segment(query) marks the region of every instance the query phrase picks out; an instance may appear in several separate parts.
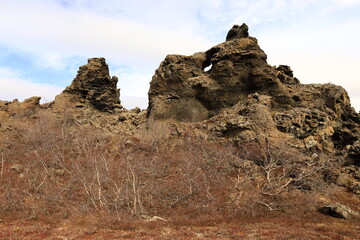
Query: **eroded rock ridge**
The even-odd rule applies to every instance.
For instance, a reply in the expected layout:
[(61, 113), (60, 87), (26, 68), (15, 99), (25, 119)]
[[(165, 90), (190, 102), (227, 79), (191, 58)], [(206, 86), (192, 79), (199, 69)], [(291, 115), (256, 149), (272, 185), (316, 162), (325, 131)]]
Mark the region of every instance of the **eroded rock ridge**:
[[(219, 129), (225, 120), (232, 123), (225, 125), (218, 135), (223, 132), (222, 136), (247, 140), (263, 134), (283, 137), (295, 140), (293, 145), (310, 149), (318, 149), (330, 151), (341, 149), (356, 142), (360, 136), (359, 126), (360, 120), (359, 114), (351, 107), (347, 92), (342, 87), (331, 84), (301, 84), (290, 67), (285, 65), (271, 66), (266, 62), (267, 56), (259, 46), (256, 38), (249, 36), (247, 24), (234, 26), (227, 35), (225, 42), (215, 46), (205, 52), (200, 52), (190, 56), (176, 55), (168, 55), (156, 71), (150, 85), (148, 115), (150, 119), (159, 120), (173, 119), (184, 122), (212, 122), (216, 121), (218, 125), (212, 129)], [(255, 126), (263, 126), (262, 130)]]

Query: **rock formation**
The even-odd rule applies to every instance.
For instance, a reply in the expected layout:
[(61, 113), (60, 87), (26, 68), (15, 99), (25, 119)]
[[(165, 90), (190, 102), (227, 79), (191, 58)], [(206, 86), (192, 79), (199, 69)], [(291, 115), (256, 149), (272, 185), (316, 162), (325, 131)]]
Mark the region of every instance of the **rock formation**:
[(145, 120), (146, 113), (140, 109), (126, 110), (120, 103), (120, 94), (117, 85), (118, 79), (116, 76), (110, 77), (109, 72), (109, 68), (104, 58), (89, 58), (87, 64), (80, 67), (76, 76), (70, 85), (62, 93), (57, 96), (53, 102), (48, 105), (51, 111), (58, 115), (64, 114), (64, 112), (70, 112), (75, 119), (77, 124), (82, 125), (88, 125), (117, 134), (130, 135), (134, 134), (137, 130), (142, 127)]
[(84, 107), (89, 104), (99, 111), (111, 111), (115, 108), (121, 108), (120, 101), (120, 95), (119, 90), (117, 87), (118, 78), (114, 76), (110, 78), (108, 65), (106, 63), (104, 58), (91, 58), (86, 65), (80, 67), (78, 71), (77, 75), (70, 86), (69, 86), (63, 91), (63, 95), (70, 95), (77, 100), (77, 107)]
[[(151, 83), (149, 93), (149, 114), (156, 119), (166, 119), (171, 118), (179, 120), (192, 122), (207, 119), (217, 114), (221, 109), (232, 106), (242, 100), (246, 99), (248, 95), (256, 92), (274, 97), (275, 102), (290, 104), (294, 102), (289, 91), (288, 85), (294, 85), (298, 84), (298, 80), (292, 76), (292, 72), (290, 68), (282, 65), (278, 68), (271, 67), (266, 61), (267, 56), (260, 48), (255, 38), (251, 37), (247, 37), (247, 27), (238, 27), (234, 26), (228, 34), (227, 41), (214, 47), (203, 53), (197, 53), (191, 56), (172, 55), (168, 55), (156, 71)], [(210, 65), (211, 69), (204, 71)]]
[(19, 119), (23, 117), (29, 118), (33, 117), (33, 114), (37, 112), (39, 110), (40, 106), (40, 97), (32, 97), (27, 99), (26, 99), (22, 102), (20, 102), (16, 99), (12, 101), (0, 101), (0, 143), (1, 141), (1, 133), (5, 133), (12, 130), (13, 128), (12, 123), (13, 125), (14, 119)]
[[(184, 122), (200, 122), (206, 120), (211, 121), (220, 118), (227, 119), (232, 123), (230, 128), (221, 130), (227, 136), (244, 138), (239, 129), (246, 129), (247, 136), (264, 134), (265, 131), (269, 135), (286, 136), (297, 141), (295, 145), (312, 149), (320, 149), (330, 151), (337, 149), (344, 149), (346, 145), (352, 145), (360, 136), (360, 117), (351, 106), (347, 92), (342, 87), (331, 84), (301, 84), (298, 79), (294, 77), (291, 68), (285, 65), (274, 67), (266, 63), (267, 56), (260, 48), (256, 39), (248, 35), (248, 27), (244, 24), (240, 26), (235, 25), (229, 32), (224, 43), (215, 46), (205, 52), (201, 52), (190, 56), (174, 55), (168, 55), (156, 71), (150, 85), (148, 115), (150, 119), (158, 120), (171, 119)], [(257, 125), (265, 127), (263, 130), (255, 129)], [(236, 121), (240, 126), (233, 126)], [(249, 135), (249, 130), (254, 131)], [(239, 122), (239, 118), (244, 119)], [(234, 133), (233, 129), (238, 129)]]
[[(70, 110), (79, 125), (91, 125), (117, 133), (125, 132), (130, 135), (145, 125), (147, 115), (147, 127), (156, 120), (167, 120), (174, 121), (180, 137), (181, 128), (190, 128), (209, 139), (231, 141), (247, 141), (258, 140), (259, 136), (282, 138), (294, 147), (314, 151), (332, 152), (336, 150), (348, 155), (355, 165), (359, 165), (360, 117), (351, 106), (347, 92), (342, 87), (331, 84), (301, 84), (287, 65), (271, 66), (266, 62), (267, 56), (259, 46), (256, 38), (249, 36), (247, 24), (233, 26), (226, 37), (226, 41), (209, 49), (208, 51), (196, 53), (190, 56), (176, 55), (168, 55), (156, 71), (150, 84), (148, 111), (128, 111), (120, 105), (117, 77), (110, 77), (109, 70), (104, 58), (90, 58), (87, 65), (81, 66), (73, 82), (51, 103), (41, 107), (50, 109), (55, 115)], [(16, 116), (23, 109), (40, 109), (39, 98), (32, 98), (23, 103), (15, 102), (0, 102), (1, 129), (9, 129), (5, 119)]]
[(227, 35), (226, 37), (226, 41), (232, 40), (236, 38), (244, 38), (249, 37), (249, 35), (248, 30), (249, 30), (248, 26), (244, 23), (240, 26), (238, 25), (234, 25), (230, 30)]

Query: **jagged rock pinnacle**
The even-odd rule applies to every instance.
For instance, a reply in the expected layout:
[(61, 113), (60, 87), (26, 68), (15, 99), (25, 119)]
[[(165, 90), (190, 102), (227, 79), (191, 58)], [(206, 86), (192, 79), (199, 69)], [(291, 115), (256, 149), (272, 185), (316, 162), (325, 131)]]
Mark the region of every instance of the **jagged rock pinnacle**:
[(79, 95), (84, 101), (88, 101), (93, 107), (101, 111), (108, 111), (112, 109), (120, 104), (120, 95), (119, 90), (117, 87), (118, 78), (114, 76), (110, 78), (108, 65), (106, 63), (105, 58), (88, 58), (88, 64), (81, 66), (78, 71), (77, 75), (70, 86), (68, 86), (63, 92)]
[(249, 37), (249, 35), (248, 30), (249, 30), (248, 26), (244, 23), (240, 26), (238, 25), (234, 25), (229, 31), (226, 37), (226, 41), (228, 41), (232, 40), (236, 38), (244, 38)]

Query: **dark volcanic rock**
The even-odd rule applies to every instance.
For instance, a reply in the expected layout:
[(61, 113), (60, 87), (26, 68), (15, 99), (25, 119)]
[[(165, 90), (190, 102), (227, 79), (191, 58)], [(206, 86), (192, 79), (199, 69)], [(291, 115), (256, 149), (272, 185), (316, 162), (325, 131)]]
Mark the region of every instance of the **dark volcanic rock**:
[(120, 104), (120, 95), (119, 90), (117, 87), (118, 78), (114, 76), (110, 78), (108, 65), (106, 63), (104, 58), (90, 58), (87, 64), (79, 68), (78, 73), (72, 84), (65, 89), (63, 93), (68, 93), (77, 95), (85, 101), (91, 104), (95, 108), (101, 111), (108, 111), (113, 109)]
[(117, 134), (129, 135), (133, 134), (139, 130), (146, 119), (146, 112), (139, 109), (133, 111), (129, 111), (120, 105), (119, 92), (117, 88), (118, 77), (110, 77), (109, 70), (104, 58), (90, 58), (87, 64), (79, 68), (77, 75), (71, 84), (60, 94), (56, 97), (54, 101), (48, 104), (48, 107), (55, 115), (66, 119), (67, 115), (71, 115), (75, 122), (80, 126), (84, 126), (88, 125)]
[(348, 153), (349, 157), (353, 160), (355, 165), (360, 166), (360, 140), (357, 140), (349, 149)]
[[(251, 115), (253, 119), (246, 123), (246, 126), (277, 126), (262, 131), (256, 130), (252, 127), (256, 135), (277, 135), (284, 133), (295, 141), (295, 146), (312, 150), (325, 150), (330, 152), (336, 149), (343, 149), (348, 145), (355, 143), (360, 137), (360, 117), (350, 105), (350, 100), (347, 93), (342, 87), (331, 84), (300, 84), (299, 80), (295, 78), (291, 67), (284, 65), (273, 67), (266, 63), (267, 56), (260, 48), (256, 39), (248, 35), (248, 27), (244, 24), (241, 26), (235, 25), (229, 32), (225, 42), (215, 46), (205, 52), (201, 52), (190, 56), (176, 55), (168, 55), (156, 71), (150, 84), (148, 115), (151, 120), (172, 119), (187, 122), (199, 122), (219, 115), (233, 123), (238, 121), (236, 115), (247, 117)], [(222, 130), (224, 136), (230, 136), (237, 138), (237, 132), (242, 133), (246, 130), (246, 136), (252, 136), (248, 127), (244, 128), (242, 123), (237, 127), (232, 125), (230, 129)], [(249, 98), (256, 100), (259, 96), (263, 99), (268, 99), (265, 105), (260, 104), (254, 110), (247, 102)], [(256, 123), (256, 111), (262, 111), (260, 124)], [(231, 132), (231, 128), (236, 129), (236, 131)], [(217, 129), (218, 125), (214, 127), (210, 129)], [(224, 115), (231, 112), (229, 116)]]
[[(172, 55), (168, 55), (157, 70), (150, 84), (149, 97), (149, 111), (150, 117), (157, 119), (167, 119), (171, 118), (183, 121), (201, 121), (217, 114), (221, 109), (232, 106), (241, 100), (245, 100), (248, 95), (256, 92), (281, 98), (281, 102), (284, 97), (289, 95), (288, 91), (277, 76), (282, 74), (289, 78), (286, 74), (268, 65), (266, 61), (266, 55), (259, 47), (255, 38), (251, 37), (236, 38), (231, 41), (227, 41), (212, 48), (204, 53), (197, 53), (191, 56)], [(211, 66), (211, 70), (205, 71), (207, 66)]]
[(238, 25), (234, 25), (229, 31), (226, 37), (226, 41), (228, 41), (232, 40), (236, 38), (245, 38), (249, 36), (248, 30), (249, 30), (248, 26), (244, 23), (240, 26)]

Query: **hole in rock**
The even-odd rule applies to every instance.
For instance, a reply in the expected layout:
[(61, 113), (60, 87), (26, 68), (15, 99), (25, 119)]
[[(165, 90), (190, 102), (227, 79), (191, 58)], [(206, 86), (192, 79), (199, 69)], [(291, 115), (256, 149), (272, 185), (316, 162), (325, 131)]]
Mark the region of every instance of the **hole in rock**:
[(212, 66), (212, 64), (210, 64), (210, 65), (204, 68), (205, 73), (206, 72), (209, 72), (211, 70)]

